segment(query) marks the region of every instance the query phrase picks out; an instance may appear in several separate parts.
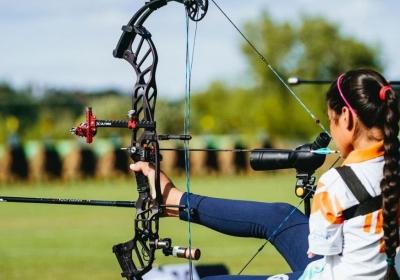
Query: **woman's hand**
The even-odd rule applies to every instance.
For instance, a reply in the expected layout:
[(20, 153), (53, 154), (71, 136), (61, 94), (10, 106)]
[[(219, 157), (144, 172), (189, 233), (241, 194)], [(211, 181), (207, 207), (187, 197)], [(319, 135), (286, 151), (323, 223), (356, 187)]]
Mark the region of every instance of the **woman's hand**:
[[(179, 205), (181, 197), (182, 197), (183, 193), (181, 190), (177, 189), (171, 180), (166, 174), (161, 171), (160, 174), (160, 188), (163, 199), (162, 200), (163, 204), (175, 205)], [(153, 163), (143, 162), (139, 162), (130, 165), (130, 169), (136, 172), (141, 172), (147, 177), (152, 190), (152, 197), (154, 198), (156, 193), (155, 190), (155, 169)], [(167, 216), (178, 216), (178, 207), (167, 207), (162, 215)]]
[(153, 173), (153, 177), (154, 177), (155, 169), (154, 165), (152, 163), (139, 161), (140, 162), (135, 163), (130, 165), (130, 169), (137, 172), (141, 172), (147, 177)]
[(138, 162), (134, 164), (132, 164), (130, 165), (130, 169), (136, 172), (142, 172), (148, 179), (148, 181), (151, 187), (152, 192), (152, 196), (154, 199), (155, 193), (155, 168), (153, 164), (152, 163), (144, 162)]

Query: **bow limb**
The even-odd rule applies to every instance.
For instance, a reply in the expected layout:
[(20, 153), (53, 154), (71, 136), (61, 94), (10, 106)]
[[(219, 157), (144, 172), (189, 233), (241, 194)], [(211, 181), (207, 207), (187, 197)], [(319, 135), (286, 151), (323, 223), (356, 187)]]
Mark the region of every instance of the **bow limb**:
[(188, 16), (191, 20), (195, 21), (199, 21), (204, 18), (208, 10), (208, 0), (150, 0), (141, 8), (137, 11), (133, 17), (129, 20), (128, 24), (122, 27), (123, 33), (121, 36), (116, 48), (113, 52), (114, 57), (119, 58), (123, 58), (124, 53), (127, 49), (131, 47), (136, 35), (132, 30), (136, 26), (141, 26), (150, 15), (156, 10), (164, 6), (173, 1), (184, 4), (186, 8)]

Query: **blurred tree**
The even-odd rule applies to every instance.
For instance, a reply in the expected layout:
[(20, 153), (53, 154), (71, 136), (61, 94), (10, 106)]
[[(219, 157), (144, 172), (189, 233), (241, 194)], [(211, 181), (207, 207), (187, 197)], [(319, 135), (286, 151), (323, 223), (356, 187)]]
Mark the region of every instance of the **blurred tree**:
[[(291, 76), (313, 79), (334, 79), (342, 73), (351, 69), (362, 67), (369, 67), (381, 71), (382, 65), (379, 59), (379, 46), (368, 46), (352, 38), (340, 34), (340, 25), (331, 23), (320, 17), (303, 17), (299, 25), (292, 24), (288, 22), (276, 23), (269, 18), (268, 14), (264, 13), (259, 21), (246, 24), (245, 29), (249, 39), (263, 55), (271, 66), (285, 79)], [(310, 122), (310, 117), (290, 93), (275, 76), (267, 64), (263, 62), (248, 44), (242, 43), (242, 50), (249, 62), (249, 72), (254, 76), (255, 86), (252, 90), (258, 93), (258, 97), (250, 105), (257, 115), (264, 120), (264, 128), (272, 135), (278, 135), (284, 137), (307, 138), (321, 130)], [(325, 121), (325, 108), (323, 92), (327, 91), (327, 86), (302, 86), (295, 89), (296, 93), (305, 104), (321, 121)]]
[(34, 139), (38, 139), (42, 140), (43, 138), (58, 139), (70, 138), (71, 136), (69, 129), (74, 126), (76, 118), (82, 113), (87, 102), (87, 97), (83, 92), (79, 91), (49, 89), (44, 92), (44, 96), (36, 101), (40, 108), (36, 122), (32, 125), (33, 129), (26, 135), (30, 140)]
[[(245, 88), (229, 85), (221, 81), (213, 81), (206, 90), (192, 95), (190, 134), (227, 134), (238, 133), (255, 135), (261, 131), (268, 132), (270, 137), (308, 139), (321, 131), (319, 127), (311, 123), (310, 117), (282, 83), (275, 76), (268, 65), (272, 66), (285, 80), (291, 76), (313, 79), (334, 79), (340, 74), (352, 68), (369, 67), (381, 71), (383, 67), (378, 56), (380, 50), (378, 46), (368, 46), (354, 39), (341, 34), (339, 25), (331, 23), (320, 17), (303, 17), (299, 23), (273, 21), (266, 12), (258, 19), (245, 25), (244, 32), (251, 42), (267, 60), (268, 64), (263, 61), (246, 42), (241, 44), (241, 49), (248, 62), (247, 72), (253, 79), (253, 83)], [(16, 90), (4, 82), (0, 87), (0, 128), (1, 136), (0, 141), (4, 143), (7, 128), (4, 124), (7, 117), (11, 120), (18, 119), (18, 133), (30, 139), (40, 139), (46, 134), (55, 138), (70, 137), (69, 128), (85, 121), (85, 106), (91, 106), (97, 119), (126, 119), (126, 113), (130, 108), (126, 103), (131, 101), (131, 97), (114, 90), (106, 90), (88, 93), (78, 91), (58, 90), (46, 90), (42, 98), (33, 99), (31, 89)], [(178, 134), (183, 133), (184, 101), (169, 101), (158, 98), (156, 106), (157, 133)], [(296, 93), (309, 109), (324, 122), (326, 113), (323, 92), (327, 90), (327, 86), (304, 85), (295, 89)], [(106, 137), (115, 132), (130, 134), (126, 129), (99, 130), (98, 135)]]
[(183, 100), (171, 101), (159, 98), (156, 103), (155, 118), (157, 122), (157, 132), (161, 134), (171, 134), (176, 135), (183, 134), (184, 130), (184, 113), (185, 106)]
[[(27, 88), (22, 90), (17, 90), (13, 88), (7, 83), (0, 83), (0, 120), (2, 124), (1, 133), (2, 136), (0, 140), (1, 142), (5, 142), (8, 134), (12, 133), (23, 134), (29, 131), (35, 123), (37, 119), (39, 109), (37, 105), (31, 95), (31, 91)], [(18, 124), (12, 128), (5, 126), (7, 120), (11, 120), (9, 119), (17, 120)]]
[(53, 111), (56, 118), (60, 111), (61, 110), (65, 110), (70, 112), (74, 118), (78, 117), (83, 111), (88, 98), (86, 94), (80, 91), (75, 91), (59, 90), (49, 89), (40, 101), (41, 107), (45, 107), (49, 110)]
[[(230, 88), (220, 81), (215, 81), (204, 91), (192, 95), (192, 133), (207, 133), (220, 134), (237, 132), (249, 134), (255, 134), (261, 131), (267, 131), (272, 138), (285, 138), (308, 139), (317, 133), (321, 132), (319, 126), (312, 124), (311, 118), (289, 91), (277, 78), (269, 66), (270, 64), (284, 80), (291, 76), (314, 79), (334, 79), (340, 74), (352, 68), (367, 67), (382, 70), (382, 66), (378, 58), (379, 50), (377, 46), (371, 47), (341, 34), (339, 25), (330, 23), (324, 19), (317, 17), (313, 18), (303, 17), (300, 24), (288, 22), (275, 22), (264, 12), (260, 19), (245, 25), (244, 32), (250, 41), (266, 59), (266, 64), (255, 52), (250, 45), (245, 42), (240, 46), (249, 64), (247, 71), (253, 78), (254, 84), (245, 89), (234, 86)], [(321, 86), (309, 85), (296, 88), (295, 92), (310, 110), (322, 121), (326, 121), (326, 116), (323, 92), (327, 91), (327, 85)]]

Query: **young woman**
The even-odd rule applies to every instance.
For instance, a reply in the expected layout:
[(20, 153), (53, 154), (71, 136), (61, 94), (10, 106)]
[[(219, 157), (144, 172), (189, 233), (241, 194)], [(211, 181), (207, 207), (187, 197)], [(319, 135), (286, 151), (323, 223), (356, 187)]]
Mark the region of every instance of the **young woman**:
[[(175, 187), (171, 180), (165, 174), (161, 174), (161, 185), (164, 204), (185, 204), (188, 198), (191, 206), (195, 211), (190, 217), (191, 221), (229, 235), (270, 239), (270, 241), (287, 261), (293, 272), (283, 275), (269, 276), (214, 276), (206, 279), (341, 279), (399, 279), (396, 269), (400, 269), (400, 258), (396, 254), (399, 243), (398, 206), (399, 200), (399, 139), (399, 113), (397, 96), (388, 83), (379, 73), (368, 69), (358, 69), (342, 74), (331, 86), (326, 95), (326, 100), (332, 138), (345, 161), (342, 169), (350, 170), (354, 176), (346, 177), (339, 172), (341, 168), (332, 168), (321, 176), (313, 199), (311, 214), (309, 218), (289, 204), (281, 203), (267, 203), (221, 199), (185, 193)], [(148, 177), (150, 182), (154, 181), (154, 170), (149, 163), (140, 162), (130, 166), (133, 171), (141, 171)], [(183, 220), (187, 220), (186, 212), (171, 208), (166, 210), (166, 215), (178, 217)], [(350, 181), (360, 181), (362, 186), (354, 189)], [(359, 192), (363, 192), (367, 199), (360, 199)], [(279, 228), (283, 220), (289, 216), (288, 220)]]

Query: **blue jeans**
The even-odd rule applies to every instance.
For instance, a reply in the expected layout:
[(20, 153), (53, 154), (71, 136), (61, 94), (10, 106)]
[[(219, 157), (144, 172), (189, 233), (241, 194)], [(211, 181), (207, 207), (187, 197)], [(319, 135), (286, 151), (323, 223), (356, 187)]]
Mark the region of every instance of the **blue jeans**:
[[(283, 257), (291, 268), (293, 272), (288, 274), (290, 280), (299, 278), (308, 264), (312, 261), (315, 261), (318, 257), (311, 259), (307, 258), (309, 226), (309, 220), (307, 216), (290, 204), (284, 203), (268, 203), (249, 201), (233, 200), (207, 197), (193, 194), (189, 194), (189, 199), (190, 205), (194, 213), (190, 216), (191, 222), (197, 223), (219, 232), (233, 236), (242, 237), (251, 237), (263, 239), (270, 239), (269, 241)], [(268, 276), (249, 276), (228, 275), (224, 276), (215, 276), (203, 278), (209, 280), (213, 279), (224, 280), (228, 280), (232, 279), (237, 280), (265, 280)], [(181, 220), (188, 220), (187, 212), (181, 210), (179, 216)], [(185, 193), (181, 200), (180, 204), (187, 204), (187, 193)]]

